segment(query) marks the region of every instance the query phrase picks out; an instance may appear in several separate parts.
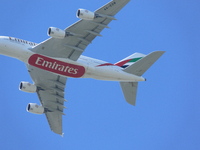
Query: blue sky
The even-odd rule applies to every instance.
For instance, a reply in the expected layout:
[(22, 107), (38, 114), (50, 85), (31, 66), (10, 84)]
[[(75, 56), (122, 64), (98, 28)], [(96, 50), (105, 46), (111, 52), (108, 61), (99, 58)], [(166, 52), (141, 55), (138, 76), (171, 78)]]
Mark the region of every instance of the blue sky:
[[(63, 138), (50, 131), (48, 124), (44, 115), (34, 115), (26, 112), (26, 105), (31, 102), (39, 103), (36, 94), (30, 94), (19, 91), (18, 86), (21, 81), (31, 81), (25, 65), (20, 61), (0, 55), (1, 63), (0, 90), (1, 94), (0, 133), (0, 149), (8, 150), (23, 149), (35, 150), (36, 149), (102, 150), (112, 149), (119, 150), (175, 150), (179, 149), (184, 150), (195, 150), (200, 149), (200, 103), (199, 80), (200, 34), (200, 2), (196, 0), (191, 1), (185, 0), (132, 0), (120, 13), (116, 15), (117, 21), (113, 21), (110, 25), (111, 29), (106, 29), (101, 33), (103, 37), (97, 37), (84, 53), (84, 55), (104, 60), (113, 63), (118, 61), (135, 52), (140, 52), (146, 54), (156, 50), (163, 50), (167, 52), (143, 75), (148, 80), (139, 84), (137, 99), (137, 105), (134, 107), (126, 103), (118, 83), (101, 81), (90, 79), (69, 79), (66, 88), (67, 109), (64, 111), (67, 115), (63, 117), (63, 129), (65, 134)], [(75, 15), (77, 8), (84, 8), (93, 11), (108, 2), (108, 0), (103, 0), (99, 1), (93, 0), (88, 1), (82, 0), (65, 1), (65, 0), (52, 1), (42, 0), (26, 1), (20, 0), (16, 1), (1, 0), (0, 16), (1, 20), (0, 29), (0, 35), (11, 36), (38, 43), (48, 38), (46, 33), (49, 26), (54, 26), (63, 29), (78, 20)]]

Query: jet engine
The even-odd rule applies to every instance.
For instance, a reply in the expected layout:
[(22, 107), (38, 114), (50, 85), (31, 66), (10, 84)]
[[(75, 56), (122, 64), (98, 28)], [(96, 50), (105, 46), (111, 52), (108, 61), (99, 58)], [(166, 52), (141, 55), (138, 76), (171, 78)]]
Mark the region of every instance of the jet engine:
[(37, 89), (36, 85), (32, 84), (28, 82), (23, 82), (25, 81), (21, 82), (19, 86), (19, 90), (30, 93), (34, 93), (38, 90)]
[(77, 17), (84, 20), (93, 20), (95, 17), (95, 13), (85, 9), (78, 9), (77, 13)]
[(27, 111), (34, 114), (43, 114), (44, 112), (44, 107), (35, 103), (29, 103), (27, 107)]
[(54, 38), (63, 39), (66, 37), (66, 32), (65, 31), (55, 27), (51, 27), (47, 29), (49, 30), (47, 32), (48, 36), (50, 36)]

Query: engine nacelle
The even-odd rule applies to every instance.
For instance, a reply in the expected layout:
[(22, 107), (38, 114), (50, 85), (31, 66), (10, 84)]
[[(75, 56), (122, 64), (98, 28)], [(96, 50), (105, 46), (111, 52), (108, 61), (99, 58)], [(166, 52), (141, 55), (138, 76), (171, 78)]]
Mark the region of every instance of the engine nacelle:
[(66, 37), (66, 32), (65, 31), (55, 27), (51, 27), (47, 29), (49, 30), (47, 32), (48, 36), (50, 36), (54, 38), (63, 39)]
[(77, 13), (77, 17), (84, 20), (94, 20), (95, 16), (95, 13), (85, 9), (78, 9)]
[(38, 90), (37, 89), (36, 85), (32, 84), (28, 82), (21, 82), (19, 86), (19, 90), (30, 93), (34, 93)]
[(35, 103), (29, 103), (27, 107), (27, 111), (34, 114), (43, 114), (45, 109), (44, 108), (44, 107)]

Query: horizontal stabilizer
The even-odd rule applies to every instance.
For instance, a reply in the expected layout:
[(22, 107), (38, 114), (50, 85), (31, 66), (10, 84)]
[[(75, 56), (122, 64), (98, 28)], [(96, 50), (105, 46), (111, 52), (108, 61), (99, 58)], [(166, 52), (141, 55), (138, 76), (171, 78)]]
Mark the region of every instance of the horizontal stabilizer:
[[(133, 74), (139, 76), (143, 75), (160, 57), (161, 56), (166, 52), (163, 51), (155, 51), (137, 61), (128, 67), (123, 70), (124, 71), (128, 73)], [(123, 92), (125, 98), (128, 103), (135, 106), (136, 102), (136, 96), (137, 92), (138, 82), (120, 82), (121, 88)]]
[(120, 82), (121, 87), (124, 94), (124, 96), (127, 102), (130, 104), (135, 106), (136, 102), (136, 96), (137, 92), (138, 82)]

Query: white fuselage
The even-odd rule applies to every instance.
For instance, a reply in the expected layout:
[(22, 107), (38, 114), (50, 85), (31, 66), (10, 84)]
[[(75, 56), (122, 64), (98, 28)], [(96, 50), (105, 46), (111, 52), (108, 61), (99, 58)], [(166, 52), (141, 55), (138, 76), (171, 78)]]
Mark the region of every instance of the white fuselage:
[(92, 78), (101, 80), (116, 81), (133, 82), (144, 81), (146, 80), (142, 77), (141, 77), (131, 74), (124, 72), (122, 68), (118, 66), (114, 65), (108, 65), (102, 66), (102, 64), (106, 64), (107, 62), (88, 57), (84, 56), (80, 56), (78, 60), (77, 61), (73, 61), (69, 59), (63, 58), (54, 58), (34, 53), (34, 52), (30, 50), (38, 44), (31, 42), (11, 37), (1, 36), (0, 37), (0, 54), (15, 58), (20, 60), (27, 64), (32, 65), (41, 69), (42, 69), (64, 76), (68, 77), (81, 78)]

